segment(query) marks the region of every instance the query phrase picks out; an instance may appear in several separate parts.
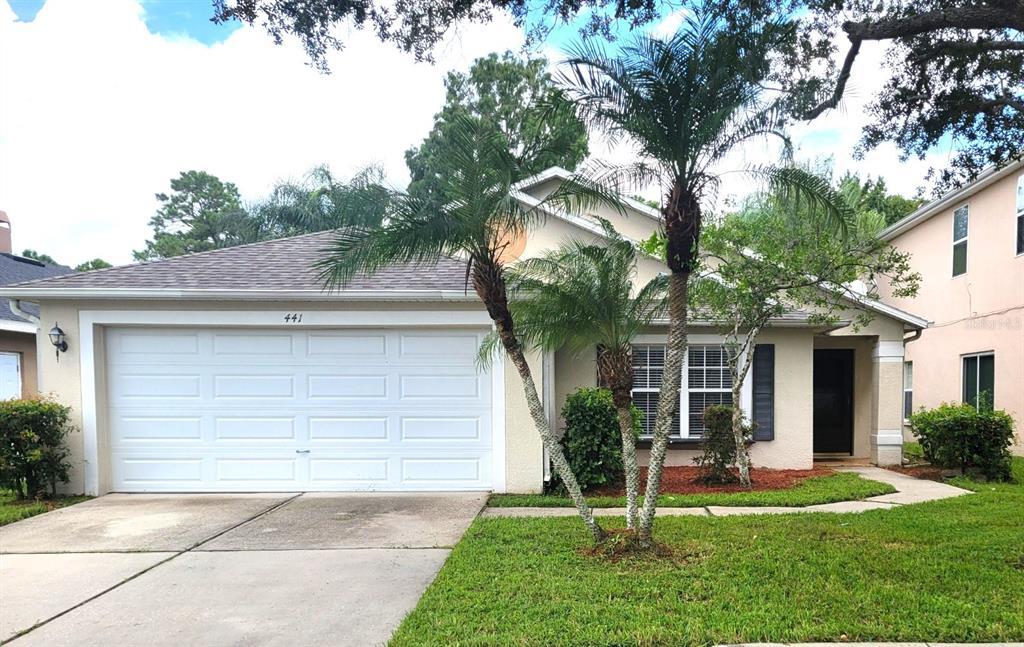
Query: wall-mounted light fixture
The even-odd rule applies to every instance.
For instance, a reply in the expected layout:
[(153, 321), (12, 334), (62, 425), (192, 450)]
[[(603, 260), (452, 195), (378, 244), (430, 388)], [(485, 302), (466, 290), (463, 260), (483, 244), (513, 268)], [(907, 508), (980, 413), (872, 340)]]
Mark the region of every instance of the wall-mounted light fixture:
[(61, 352), (65, 352), (68, 350), (68, 346), (65, 333), (56, 322), (54, 326), (49, 333), (49, 337), (52, 344), (56, 349), (56, 353), (57, 361), (59, 361), (59, 356)]

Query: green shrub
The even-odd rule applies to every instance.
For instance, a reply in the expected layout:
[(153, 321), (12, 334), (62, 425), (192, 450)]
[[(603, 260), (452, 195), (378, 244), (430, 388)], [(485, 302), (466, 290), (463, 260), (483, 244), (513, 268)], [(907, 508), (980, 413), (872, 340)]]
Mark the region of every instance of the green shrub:
[(904, 462), (908, 462), (912, 464), (916, 464), (924, 462), (926, 460), (920, 443), (914, 442), (904, 442), (903, 447), (903, 456)]
[(705, 429), (702, 439), (702, 453), (693, 460), (701, 470), (697, 480), (705, 485), (718, 485), (735, 483), (740, 480), (729, 468), (736, 463), (736, 445), (732, 430), (732, 407), (725, 405), (710, 405), (703, 413)]
[(36, 497), (45, 494), (47, 485), (52, 494), (56, 494), (57, 482), (68, 483), (70, 466), (66, 459), (70, 455), (64, 444), (64, 439), (69, 430), (69, 408), (47, 399), (0, 400), (0, 486), (14, 491), (21, 497)]
[[(623, 480), (622, 441), (616, 412), (610, 390), (601, 388), (581, 388), (568, 397), (561, 413), (566, 425), (565, 433), (560, 441), (570, 466), (583, 490), (613, 485)], [(642, 413), (633, 405), (634, 432), (639, 434)]]
[(968, 404), (957, 404), (945, 403), (934, 409), (921, 411), (910, 416), (913, 433), (920, 443), (925, 458), (934, 465), (946, 468), (959, 468), (965, 472), (975, 471), (990, 479), (1007, 480), (1011, 475), (1012, 456), (1009, 449), (1014, 440), (1013, 419), (1003, 411), (993, 410), (982, 407), (980, 411)]

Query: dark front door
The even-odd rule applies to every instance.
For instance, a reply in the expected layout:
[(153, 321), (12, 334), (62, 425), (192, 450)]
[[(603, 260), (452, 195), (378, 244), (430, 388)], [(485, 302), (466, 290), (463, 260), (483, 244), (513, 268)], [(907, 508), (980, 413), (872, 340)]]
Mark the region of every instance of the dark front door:
[(850, 349), (820, 349), (814, 351), (813, 384), (813, 449), (815, 453), (853, 453), (853, 397), (854, 351)]

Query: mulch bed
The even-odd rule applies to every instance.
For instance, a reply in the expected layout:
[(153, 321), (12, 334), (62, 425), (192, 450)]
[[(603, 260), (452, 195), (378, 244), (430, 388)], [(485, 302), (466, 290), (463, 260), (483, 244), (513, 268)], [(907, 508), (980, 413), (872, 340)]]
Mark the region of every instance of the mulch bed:
[[(780, 470), (757, 468), (751, 470), (752, 488), (748, 489), (740, 484), (720, 486), (708, 486), (695, 482), (700, 473), (696, 466), (664, 467), (660, 491), (664, 494), (697, 494), (739, 492), (788, 489), (811, 477), (827, 476), (834, 473), (832, 469), (820, 466), (807, 470)], [(587, 496), (621, 496), (625, 494), (623, 486), (601, 488), (587, 492)], [(641, 492), (646, 486), (647, 468), (641, 468)]]
[(911, 466), (888, 466), (886, 469), (920, 479), (939, 481), (943, 481), (945, 478), (944, 474), (947, 470), (929, 465), (913, 465)]

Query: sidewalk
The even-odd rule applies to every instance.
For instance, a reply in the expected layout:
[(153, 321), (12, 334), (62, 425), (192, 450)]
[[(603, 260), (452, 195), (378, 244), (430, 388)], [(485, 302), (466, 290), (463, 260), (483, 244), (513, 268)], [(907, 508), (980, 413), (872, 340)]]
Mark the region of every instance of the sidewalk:
[[(683, 508), (659, 507), (657, 514), (661, 516), (718, 516), (764, 514), (784, 514), (810, 512), (850, 513), (892, 508), (904, 505), (944, 499), (969, 494), (969, 491), (943, 483), (915, 478), (896, 472), (876, 467), (846, 467), (835, 470), (860, 474), (864, 478), (889, 484), (896, 488), (896, 492), (857, 501), (847, 501), (802, 507), (752, 506), (714, 506)], [(576, 516), (576, 508), (515, 507), (489, 507), (482, 510), (481, 517), (543, 517)], [(594, 510), (595, 516), (625, 516), (625, 508), (598, 508)], [(920, 647), (926, 643), (906, 643)], [(851, 646), (858, 643), (843, 643)]]

